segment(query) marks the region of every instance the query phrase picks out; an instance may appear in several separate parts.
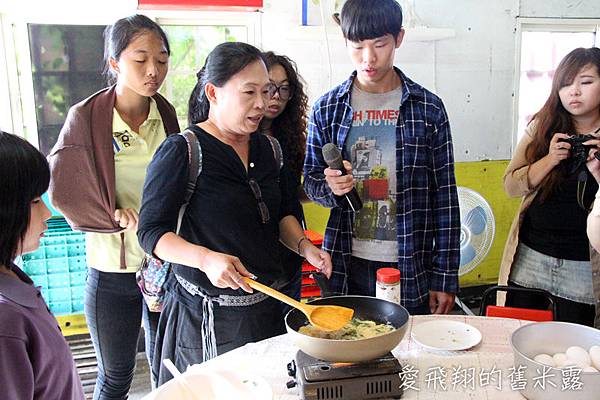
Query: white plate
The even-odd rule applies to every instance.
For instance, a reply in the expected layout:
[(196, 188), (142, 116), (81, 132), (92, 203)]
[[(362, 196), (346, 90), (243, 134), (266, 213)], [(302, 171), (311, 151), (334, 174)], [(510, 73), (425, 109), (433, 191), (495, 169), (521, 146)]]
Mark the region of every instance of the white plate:
[(413, 340), (425, 349), (434, 350), (455, 351), (468, 349), (478, 344), (482, 338), (481, 332), (476, 328), (468, 324), (457, 321), (447, 320), (432, 320), (413, 326), (412, 331), (412, 336)]
[(273, 396), (272, 389), (265, 379), (258, 375), (247, 371), (238, 371), (231, 369), (196, 369), (192, 367), (181, 376), (186, 380), (187, 386), (196, 395), (192, 395), (177, 379), (171, 380), (148, 395), (142, 400), (169, 400), (173, 399), (186, 400), (272, 400)]

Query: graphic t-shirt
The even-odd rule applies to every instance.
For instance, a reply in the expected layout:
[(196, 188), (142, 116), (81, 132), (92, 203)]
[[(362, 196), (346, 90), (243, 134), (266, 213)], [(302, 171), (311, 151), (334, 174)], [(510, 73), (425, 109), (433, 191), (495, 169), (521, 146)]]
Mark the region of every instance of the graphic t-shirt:
[(353, 228), (352, 255), (369, 260), (387, 262), (397, 262), (398, 254), (396, 231), (396, 125), (399, 115), (399, 110), (403, 87), (384, 93), (367, 93), (353, 86), (351, 100), (353, 111), (353, 123), (345, 144), (345, 153), (350, 155), (357, 190), (363, 203), (363, 208), (356, 213)]

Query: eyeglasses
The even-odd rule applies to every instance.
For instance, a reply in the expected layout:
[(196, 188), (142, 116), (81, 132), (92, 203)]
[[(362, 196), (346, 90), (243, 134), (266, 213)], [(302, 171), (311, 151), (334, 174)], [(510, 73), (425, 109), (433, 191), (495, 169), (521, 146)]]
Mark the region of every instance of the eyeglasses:
[(262, 198), (262, 194), (258, 182), (254, 178), (250, 178), (248, 181), (250, 187), (252, 191), (254, 196), (258, 203), (258, 209), (262, 224), (266, 224), (270, 219), (269, 209), (266, 204)]
[(292, 96), (293, 95), (291, 87), (287, 84), (279, 86), (273, 83), (272, 82), (269, 86), (269, 97), (272, 98), (276, 95), (274, 94), (279, 94), (279, 98), (284, 101), (289, 100)]

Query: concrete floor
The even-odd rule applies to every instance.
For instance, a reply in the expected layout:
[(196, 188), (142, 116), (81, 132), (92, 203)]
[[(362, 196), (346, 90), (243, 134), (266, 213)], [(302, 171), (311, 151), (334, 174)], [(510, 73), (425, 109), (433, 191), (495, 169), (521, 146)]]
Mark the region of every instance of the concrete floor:
[(145, 353), (139, 353), (137, 357), (136, 369), (129, 396), (129, 400), (140, 400), (147, 394), (151, 392), (150, 372)]
[[(67, 341), (71, 349), (84, 390), (86, 398), (91, 400), (95, 384), (97, 372), (97, 361), (93, 346), (89, 335), (67, 336)], [(136, 360), (136, 368), (129, 396), (129, 400), (140, 400), (151, 391), (150, 372), (145, 353), (143, 351), (138, 353)]]

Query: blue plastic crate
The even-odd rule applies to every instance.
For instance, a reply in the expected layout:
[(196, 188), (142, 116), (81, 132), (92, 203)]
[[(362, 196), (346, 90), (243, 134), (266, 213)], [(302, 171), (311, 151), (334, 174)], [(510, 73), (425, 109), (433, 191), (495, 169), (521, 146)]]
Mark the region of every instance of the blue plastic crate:
[(47, 275), (33, 275), (29, 277), (33, 280), (35, 286), (37, 287), (48, 288), (48, 279)]
[(46, 269), (46, 263), (44, 259), (32, 259), (34, 260), (23, 261), (23, 269), (33, 280), (33, 276), (42, 275), (46, 276), (47, 267)]
[(72, 304), (70, 301), (60, 302), (55, 302), (47, 301), (50, 311), (55, 315), (61, 315), (72, 314), (74, 313), (73, 309)]
[(77, 272), (71, 272), (68, 274), (70, 279), (69, 286), (73, 288), (85, 285), (87, 275), (87, 271), (79, 271)]
[(83, 313), (84, 311), (84, 307), (83, 298), (78, 300), (77, 299), (72, 301), (71, 306), (71, 310), (72, 308), (71, 314), (76, 314)]
[(50, 304), (58, 302), (71, 302), (71, 289), (68, 287), (64, 288), (48, 289), (47, 291), (48, 295), (47, 302)]
[(83, 300), (85, 291), (85, 286), (82, 285), (80, 286), (71, 287), (71, 299), (74, 303), (77, 300)]
[(56, 274), (49, 274), (47, 275), (48, 283), (48, 288), (50, 289), (61, 288), (69, 288), (70, 286), (70, 278), (69, 273), (58, 273)]
[(29, 275), (36, 286), (42, 287), (42, 294), (52, 312), (56, 315), (74, 314), (83, 312), (83, 299), (87, 270), (85, 248), (85, 235), (80, 232), (72, 232), (63, 218), (52, 218), (48, 223), (49, 229), (40, 241), (40, 248), (34, 252), (23, 256), (23, 270)]
[(87, 267), (86, 258), (85, 256), (78, 256), (74, 257), (68, 257), (68, 267), (70, 272), (72, 273), (74, 272), (87, 271)]

